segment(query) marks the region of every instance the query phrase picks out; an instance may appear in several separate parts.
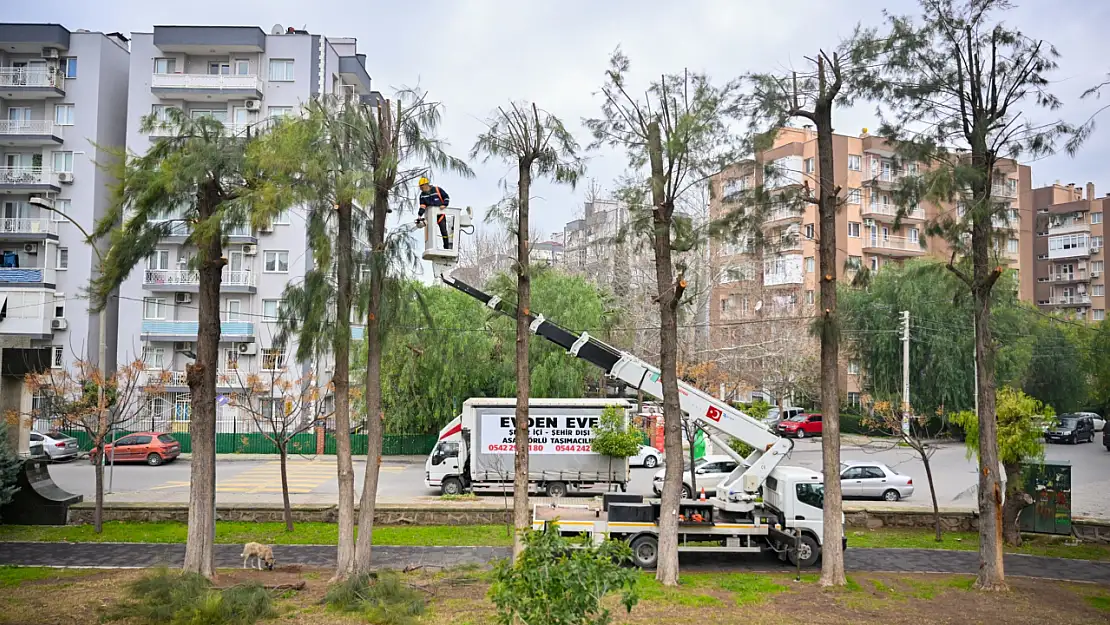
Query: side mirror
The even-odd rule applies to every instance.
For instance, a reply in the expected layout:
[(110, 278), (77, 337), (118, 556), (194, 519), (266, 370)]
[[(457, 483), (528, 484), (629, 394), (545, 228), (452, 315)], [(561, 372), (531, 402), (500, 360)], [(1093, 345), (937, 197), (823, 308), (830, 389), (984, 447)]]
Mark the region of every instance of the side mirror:
[(700, 475), (701, 474), (705, 474), (705, 469), (703, 468), (699, 468), (695, 470), (695, 473)]

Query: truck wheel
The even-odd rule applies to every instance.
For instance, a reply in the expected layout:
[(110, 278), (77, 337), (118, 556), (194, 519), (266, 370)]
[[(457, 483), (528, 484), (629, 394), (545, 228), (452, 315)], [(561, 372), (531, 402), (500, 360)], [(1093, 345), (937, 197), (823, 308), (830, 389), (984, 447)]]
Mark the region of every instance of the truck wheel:
[(567, 486), (562, 482), (554, 481), (552, 482), (548, 482), (546, 486), (546, 495), (553, 498), (558, 498), (565, 497), (567, 493)]
[(807, 568), (813, 566), (820, 557), (820, 548), (815, 539), (808, 535), (803, 534), (800, 539), (796, 550), (793, 541), (788, 541), (788, 555), (791, 565), (798, 566), (800, 560), (800, 567)]
[(443, 480), (441, 487), (442, 495), (449, 495), (454, 496), (461, 495), (463, 491), (462, 482), (456, 478), (447, 478)]
[(658, 556), (658, 541), (656, 537), (651, 535), (645, 535), (636, 539), (631, 543), (631, 547), (633, 554), (633, 562), (637, 567), (648, 569), (655, 568)]
[(645, 458), (644, 463), (644, 467), (649, 469), (654, 468), (658, 465), (658, 460), (655, 456), (650, 455)]

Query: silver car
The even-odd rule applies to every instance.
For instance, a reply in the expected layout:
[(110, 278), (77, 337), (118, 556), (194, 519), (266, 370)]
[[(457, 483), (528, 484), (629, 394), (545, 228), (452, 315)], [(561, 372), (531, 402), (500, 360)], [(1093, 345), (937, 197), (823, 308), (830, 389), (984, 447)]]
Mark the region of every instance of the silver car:
[[(705, 490), (707, 497), (711, 497), (719, 483), (731, 474), (737, 466), (737, 462), (727, 455), (708, 455), (697, 459), (694, 464), (694, 472), (696, 476), (697, 493), (693, 492), (692, 484), (695, 480), (691, 476), (688, 463), (684, 468), (682, 492), (682, 498), (689, 499), (699, 496), (701, 491)], [(653, 479), (653, 490), (656, 496), (661, 495), (665, 473), (665, 469), (657, 472)]]
[(894, 502), (912, 496), (914, 489), (912, 478), (899, 474), (883, 463), (846, 461), (841, 463), (841, 482), (843, 498), (871, 498)]
[(50, 460), (56, 462), (77, 459), (80, 450), (77, 439), (60, 432), (41, 433), (33, 430), (30, 434), (31, 442), (41, 442), (46, 453)]

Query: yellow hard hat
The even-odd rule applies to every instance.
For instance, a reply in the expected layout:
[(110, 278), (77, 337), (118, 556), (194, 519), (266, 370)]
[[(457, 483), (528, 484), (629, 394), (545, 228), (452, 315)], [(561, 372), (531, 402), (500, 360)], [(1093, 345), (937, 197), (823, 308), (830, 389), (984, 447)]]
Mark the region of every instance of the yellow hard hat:
[(418, 184), (422, 186), (425, 185), (430, 184), (429, 178), (425, 177), (421, 177), (419, 180)]

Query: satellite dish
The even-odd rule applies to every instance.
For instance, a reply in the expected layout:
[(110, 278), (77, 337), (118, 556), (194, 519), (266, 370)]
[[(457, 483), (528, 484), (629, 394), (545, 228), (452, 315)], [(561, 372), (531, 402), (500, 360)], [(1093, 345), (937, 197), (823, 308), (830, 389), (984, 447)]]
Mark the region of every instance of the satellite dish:
[(271, 30), (271, 35), (281, 35), (285, 33), (285, 30), (283, 26), (279, 24), (275, 24)]
[(755, 305), (754, 308), (755, 311), (760, 311), (763, 305), (763, 304), (762, 300), (758, 300)]

